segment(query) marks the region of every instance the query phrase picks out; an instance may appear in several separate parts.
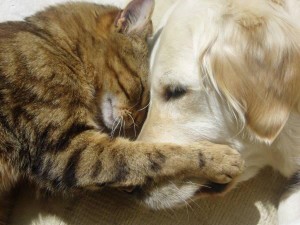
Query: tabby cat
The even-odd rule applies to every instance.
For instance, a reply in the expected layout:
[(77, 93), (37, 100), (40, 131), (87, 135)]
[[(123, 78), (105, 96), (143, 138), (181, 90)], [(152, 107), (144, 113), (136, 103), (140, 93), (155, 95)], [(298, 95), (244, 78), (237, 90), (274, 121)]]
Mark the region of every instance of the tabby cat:
[(107, 186), (124, 188), (134, 186), (141, 186), (150, 181), (155, 182), (176, 176), (190, 177), (194, 175), (225, 184), (241, 172), (235, 169), (242, 164), (237, 152), (226, 146), (213, 144), (206, 142), (184, 146), (169, 144), (156, 144), (131, 141), (124, 138), (114, 138), (111, 134), (123, 133), (123, 128), (132, 129), (137, 124), (141, 124), (145, 116), (145, 109), (149, 100), (149, 92), (146, 81), (148, 74), (148, 50), (147, 39), (151, 34), (151, 16), (154, 5), (153, 0), (134, 0), (122, 11), (117, 8), (89, 3), (69, 3), (52, 7), (20, 22), (8, 22), (0, 24), (0, 192), (8, 191), (22, 176), (41, 187), (51, 191), (66, 192)]

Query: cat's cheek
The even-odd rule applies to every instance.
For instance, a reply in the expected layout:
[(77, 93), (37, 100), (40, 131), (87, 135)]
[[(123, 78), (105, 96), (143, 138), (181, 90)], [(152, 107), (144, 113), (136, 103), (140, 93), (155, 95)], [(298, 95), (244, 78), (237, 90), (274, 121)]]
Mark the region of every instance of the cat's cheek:
[(110, 94), (106, 94), (103, 98), (101, 108), (103, 120), (105, 124), (105, 125), (108, 129), (112, 129), (114, 125), (117, 121), (117, 117), (114, 107), (115, 109), (116, 102), (115, 98)]

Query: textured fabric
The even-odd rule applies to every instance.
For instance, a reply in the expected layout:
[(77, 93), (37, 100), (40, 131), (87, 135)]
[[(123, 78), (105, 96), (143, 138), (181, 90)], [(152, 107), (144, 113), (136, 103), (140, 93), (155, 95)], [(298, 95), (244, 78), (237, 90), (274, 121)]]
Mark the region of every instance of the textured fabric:
[(46, 199), (34, 200), (34, 195), (25, 189), (21, 194), (16, 208), (14, 212), (13, 221), (12, 225), (118, 225), (277, 225), (277, 206), (286, 181), (279, 175), (270, 170), (265, 170), (257, 177), (240, 185), (237, 189), (233, 191), (226, 196), (221, 198), (210, 198), (199, 200), (179, 209), (160, 211), (152, 211), (143, 207), (129, 196), (120, 192), (107, 190), (102, 192), (74, 198), (68, 200), (58, 199), (44, 200)]

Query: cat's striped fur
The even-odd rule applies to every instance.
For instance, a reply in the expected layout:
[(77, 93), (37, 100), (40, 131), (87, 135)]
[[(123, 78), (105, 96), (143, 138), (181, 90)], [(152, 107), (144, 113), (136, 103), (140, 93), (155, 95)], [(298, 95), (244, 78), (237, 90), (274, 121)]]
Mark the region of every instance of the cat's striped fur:
[(144, 118), (144, 111), (138, 111), (148, 104), (148, 89), (146, 83), (148, 71), (148, 59), (147, 36), (152, 32), (148, 21), (136, 28), (131, 29), (139, 15), (132, 15), (138, 7), (145, 7), (145, 1), (136, 0), (122, 13), (116, 8), (86, 3), (73, 3), (53, 7), (28, 18), (23, 22), (9, 22), (0, 24), (0, 191), (6, 191), (16, 183), (21, 176), (29, 179), (41, 187), (53, 191), (72, 191), (107, 186), (120, 187), (141, 186), (150, 180), (155, 182), (168, 177), (181, 176), (201, 176), (219, 182), (227, 182), (240, 173), (241, 162), (238, 154), (226, 146), (216, 145), (206, 142), (185, 146), (166, 144), (153, 144), (129, 141), (123, 138), (111, 138), (109, 132), (115, 125), (108, 127), (104, 124), (102, 106), (104, 100), (108, 104), (113, 104), (111, 99), (106, 98), (108, 94), (117, 99), (115, 107), (128, 126), (132, 124), (132, 120), (141, 124)]

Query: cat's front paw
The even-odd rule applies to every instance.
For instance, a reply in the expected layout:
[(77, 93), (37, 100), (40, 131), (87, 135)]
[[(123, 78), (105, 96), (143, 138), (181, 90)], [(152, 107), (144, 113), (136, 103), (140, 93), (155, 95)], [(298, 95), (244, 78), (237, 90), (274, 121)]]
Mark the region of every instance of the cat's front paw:
[(244, 166), (244, 162), (242, 159), (240, 154), (235, 150), (226, 145), (222, 145), (214, 144), (207, 142), (202, 149), (198, 154), (199, 166), (203, 173), (205, 177), (211, 181), (218, 183), (223, 184), (231, 182), (234, 178), (238, 177), (243, 171)]

